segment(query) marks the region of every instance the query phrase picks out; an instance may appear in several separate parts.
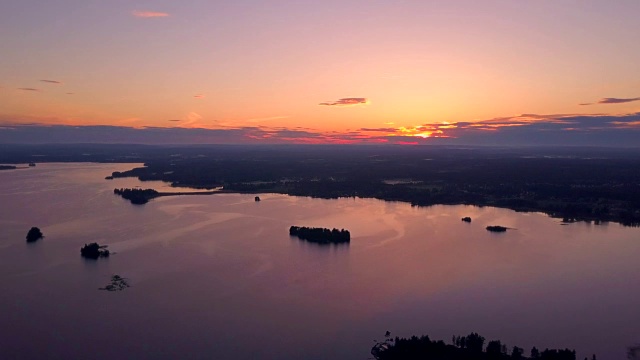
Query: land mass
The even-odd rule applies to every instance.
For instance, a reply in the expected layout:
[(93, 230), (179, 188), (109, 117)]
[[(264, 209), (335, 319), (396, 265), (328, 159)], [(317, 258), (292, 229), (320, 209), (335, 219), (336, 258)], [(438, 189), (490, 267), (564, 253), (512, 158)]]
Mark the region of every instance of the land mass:
[(208, 189), (223, 187), (225, 192), (252, 193), (275, 193), (323, 198), (356, 197), (407, 202), (414, 206), (459, 205), (493, 206), (528, 212), (542, 212), (567, 222), (590, 221), (597, 223), (612, 221), (631, 226), (640, 226), (640, 152), (636, 149), (566, 147), (562, 148), (539, 147), (515, 148), (431, 146), (344, 146), (338, 145), (222, 146), (187, 146), (99, 145), (0, 146), (0, 162), (10, 163), (61, 161), (136, 162), (146, 166), (106, 175), (113, 178), (136, 177), (141, 180), (163, 180), (175, 186)]
[[(517, 346), (510, 348), (499, 340), (488, 341), (485, 346), (485, 338), (476, 333), (472, 333), (466, 336), (454, 336), (450, 345), (441, 340), (435, 341), (426, 336), (406, 338), (391, 338), (388, 331), (385, 340), (377, 343), (370, 352), (376, 360), (403, 360), (426, 359), (483, 360), (576, 360), (576, 351), (568, 349), (546, 349), (542, 351), (534, 347), (528, 352), (529, 358), (525, 354), (525, 350)], [(592, 355), (591, 359), (595, 360), (596, 356)]]
[(223, 192), (225, 191), (220, 190), (203, 191), (185, 192), (159, 192), (153, 189), (124, 188), (114, 189), (114, 194), (118, 195), (136, 205), (141, 205), (145, 204), (150, 200), (158, 197), (167, 196), (190, 195), (210, 195)]

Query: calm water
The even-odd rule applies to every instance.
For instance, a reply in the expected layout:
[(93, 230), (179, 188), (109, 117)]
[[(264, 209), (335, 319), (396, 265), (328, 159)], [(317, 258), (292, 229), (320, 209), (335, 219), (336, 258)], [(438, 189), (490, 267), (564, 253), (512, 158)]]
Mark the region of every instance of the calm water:
[[(624, 359), (626, 347), (640, 341), (640, 229), (609, 224), (596, 226), (582, 223), (565, 226), (541, 214), (524, 214), (502, 209), (461, 206), (412, 207), (407, 204), (364, 199), (324, 200), (265, 194), (257, 204), (250, 195), (179, 196), (156, 199), (143, 206), (134, 206), (112, 193), (113, 188), (136, 186), (162, 188), (162, 183), (140, 183), (133, 179), (103, 180), (110, 172), (131, 169), (132, 164), (40, 164), (33, 168), (0, 172), (0, 354), (1, 359), (175, 359), (368, 359), (371, 345), (389, 329), (394, 335), (426, 334), (449, 342), (452, 335), (473, 332), (525, 348), (527, 355), (531, 346), (576, 348), (580, 359), (595, 352), (599, 359)], [(350, 246), (322, 247), (288, 237), (289, 225), (347, 228), (353, 233)], [(114, 256), (96, 261), (84, 261), (78, 249), (87, 242), (107, 243)], [(99, 291), (114, 273), (130, 279), (132, 287), (120, 292)], [(30, 226), (39, 226), (47, 238), (32, 245), (23, 240)], [(486, 225), (502, 225), (517, 228), (502, 235), (484, 231)], [(462, 216), (472, 216), (472, 224), (460, 222)]]

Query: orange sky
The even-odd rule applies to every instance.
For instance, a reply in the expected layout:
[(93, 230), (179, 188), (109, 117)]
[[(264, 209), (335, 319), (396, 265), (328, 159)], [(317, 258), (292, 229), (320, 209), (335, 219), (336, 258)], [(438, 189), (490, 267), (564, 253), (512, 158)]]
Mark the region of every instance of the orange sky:
[(638, 45), (640, 2), (634, 0), (609, 2), (506, 1), (328, 1), (321, 3), (306, 1), (242, 1), (233, 3), (197, 1), (188, 4), (166, 0), (135, 2), (120, 0), (94, 4), (65, 0), (44, 4), (31, 0), (0, 4), (0, 125), (36, 124), (107, 125), (138, 127), (175, 127), (221, 129), (249, 127), (300, 129), (342, 133), (364, 129), (396, 129), (375, 132), (375, 136), (393, 135), (446, 136), (446, 123), (471, 122), (529, 114), (601, 114), (626, 115), (640, 112), (640, 49)]

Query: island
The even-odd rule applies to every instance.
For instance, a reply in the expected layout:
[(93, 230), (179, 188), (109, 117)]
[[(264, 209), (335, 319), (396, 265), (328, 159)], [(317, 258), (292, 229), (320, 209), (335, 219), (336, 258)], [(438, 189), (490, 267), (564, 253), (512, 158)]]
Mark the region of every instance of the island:
[(463, 217), (461, 220), (464, 222), (471, 223), (472, 219), (469, 217)]
[(506, 232), (508, 228), (503, 226), (493, 225), (495, 226), (487, 226), (486, 229), (487, 231), (494, 232)]
[(124, 278), (119, 275), (113, 275), (111, 278), (110, 283), (105, 286), (106, 287), (100, 288), (98, 289), (100, 290), (111, 291), (120, 291), (124, 290), (130, 286), (126, 278)]
[(336, 229), (304, 227), (295, 226), (291, 226), (289, 230), (290, 236), (295, 236), (305, 241), (321, 244), (342, 244), (350, 242), (350, 231), (342, 229), (340, 230)]
[(139, 205), (146, 204), (149, 200), (159, 196), (158, 190), (150, 189), (140, 189), (123, 188), (119, 189), (114, 189), (114, 194), (119, 195), (133, 204)]
[(36, 165), (36, 164), (32, 162), (27, 165), (30, 167), (35, 167)]
[(110, 253), (108, 249), (106, 249), (107, 245), (100, 245), (94, 242), (95, 243), (86, 244), (82, 247), (80, 251), (82, 257), (90, 259), (97, 259), (101, 257), (109, 257)]
[(41, 231), (38, 227), (32, 227), (28, 232), (26, 236), (26, 241), (29, 242), (34, 242), (44, 237), (42, 232)]
[(259, 196), (255, 196), (255, 202), (257, 202), (261, 201), (260, 197)]
[(16, 166), (8, 165), (0, 165), (0, 170), (13, 170), (18, 168)]

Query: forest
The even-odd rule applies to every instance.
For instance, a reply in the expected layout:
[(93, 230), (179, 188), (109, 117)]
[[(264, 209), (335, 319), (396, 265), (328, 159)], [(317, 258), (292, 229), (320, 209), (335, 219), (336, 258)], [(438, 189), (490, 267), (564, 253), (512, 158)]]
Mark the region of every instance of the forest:
[[(384, 340), (376, 343), (370, 351), (376, 360), (576, 360), (576, 351), (568, 349), (550, 349), (540, 350), (534, 346), (527, 354), (523, 348), (517, 346), (509, 347), (498, 339), (486, 342), (486, 338), (474, 332), (466, 336), (453, 336), (451, 345), (441, 340), (435, 341), (424, 335), (419, 337), (415, 336), (408, 338), (391, 337), (388, 331)], [(591, 360), (596, 360), (596, 356), (592, 355)]]
[[(384, 146), (301, 145), (253, 146), (228, 145), (192, 146), (94, 145), (3, 146), (0, 162), (7, 163), (62, 161), (86, 161), (144, 163), (144, 167), (132, 165), (132, 170), (105, 175), (116, 177), (136, 177), (142, 180), (162, 180), (177, 186), (207, 189), (223, 187), (226, 192), (259, 193), (276, 193), (323, 198), (358, 197), (407, 202), (414, 206), (453, 205), (461, 204), (499, 207), (522, 211), (542, 212), (566, 221), (618, 222), (628, 226), (640, 226), (640, 154), (636, 149), (565, 147), (520, 147)], [(44, 153), (48, 156), (35, 156)]]

